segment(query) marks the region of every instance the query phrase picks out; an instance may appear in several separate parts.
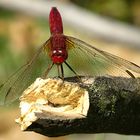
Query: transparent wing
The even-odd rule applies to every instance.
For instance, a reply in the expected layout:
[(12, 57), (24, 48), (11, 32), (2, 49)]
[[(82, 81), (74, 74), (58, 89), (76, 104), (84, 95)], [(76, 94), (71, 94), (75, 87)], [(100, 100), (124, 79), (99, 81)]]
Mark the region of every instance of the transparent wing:
[(131, 62), (116, 56), (104, 51), (98, 49), (80, 40), (73, 37), (67, 36), (66, 37), (66, 44), (68, 49), (69, 55), (67, 61), (75, 71), (79, 75), (95, 75), (99, 76), (104, 75), (123, 76), (125, 77), (130, 76), (134, 78), (134, 74), (132, 73), (136, 73), (140, 74), (140, 67), (137, 65)]
[(43, 73), (44, 73), (48, 66), (51, 62), (47, 56), (43, 53), (45, 52), (44, 49), (47, 48), (47, 47), (50, 42), (49, 40), (43, 44), (32, 58), (32, 59), (20, 68), (13, 74), (9, 77), (7, 81), (6, 81), (2, 84), (0, 84), (0, 103), (1, 105), (13, 102), (15, 100), (20, 96), (25, 89), (26, 88), (38, 77), (41, 77)]

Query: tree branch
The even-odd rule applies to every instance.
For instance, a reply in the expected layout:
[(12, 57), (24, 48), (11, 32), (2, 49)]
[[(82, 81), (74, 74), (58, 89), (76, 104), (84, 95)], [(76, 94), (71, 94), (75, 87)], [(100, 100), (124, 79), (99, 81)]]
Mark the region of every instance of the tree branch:
[[(140, 135), (140, 78), (132, 79), (133, 78), (105, 77), (98, 77), (94, 78), (92, 77), (88, 77), (87, 80), (81, 86), (87, 89), (88, 91), (89, 97), (89, 101), (90, 103), (88, 111), (87, 116), (86, 116), (82, 118), (69, 119), (64, 117), (62, 118), (55, 119), (50, 117), (39, 117), (28, 127), (27, 127), (26, 131), (34, 131), (41, 134), (48, 136), (54, 137), (57, 136), (61, 136), (76, 133), (93, 133), (91, 134), (98, 133), (114, 133), (130, 135)], [(75, 81), (77, 84), (76, 80), (76, 77), (65, 79), (68, 81)], [(82, 80), (86, 78), (83, 76)], [(43, 111), (41, 115), (43, 116)]]

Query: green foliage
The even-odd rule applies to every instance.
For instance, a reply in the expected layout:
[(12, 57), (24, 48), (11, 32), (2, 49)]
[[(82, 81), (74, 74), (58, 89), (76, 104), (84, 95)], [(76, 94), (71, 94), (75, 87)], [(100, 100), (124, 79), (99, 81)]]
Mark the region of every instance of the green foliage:
[(6, 19), (10, 19), (14, 17), (15, 15), (16, 14), (12, 11), (9, 11), (2, 8), (0, 8), (0, 18)]
[(135, 25), (140, 25), (139, 21), (135, 20), (140, 17), (139, 16), (140, 2), (139, 0), (70, 0), (74, 3), (81, 6), (86, 8), (101, 15), (106, 16), (117, 19), (121, 21), (124, 21), (130, 23), (137, 24)]

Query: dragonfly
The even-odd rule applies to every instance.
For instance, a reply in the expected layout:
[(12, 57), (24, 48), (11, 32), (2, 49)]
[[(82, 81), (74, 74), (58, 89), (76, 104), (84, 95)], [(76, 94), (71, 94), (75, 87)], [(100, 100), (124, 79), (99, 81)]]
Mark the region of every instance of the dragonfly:
[[(129, 76), (135, 79), (134, 73), (140, 74), (140, 66), (136, 65), (135, 63), (131, 62), (107, 52), (99, 49), (79, 39), (69, 36), (63, 34), (63, 26), (62, 19), (60, 13), (56, 7), (52, 7), (49, 16), (49, 23), (51, 36), (46, 42), (41, 45), (30, 61), (29, 61), (21, 67), (14, 73), (10, 77), (7, 81), (0, 85), (0, 95), (3, 100), (3, 103), (10, 103), (17, 99), (22, 93), (36, 78), (42, 74), (45, 79), (55, 66), (58, 73), (57, 76), (63, 79), (66, 75), (66, 71), (70, 71), (72, 75), (76, 75), (78, 77), (81, 75), (88, 76), (92, 76), (113, 75), (120, 74), (120, 76)], [(38, 63), (42, 60), (45, 64), (45, 61), (49, 63), (47, 65), (43, 64), (42, 66), (38, 67)], [(44, 53), (47, 54), (48, 55), (44, 55)]]

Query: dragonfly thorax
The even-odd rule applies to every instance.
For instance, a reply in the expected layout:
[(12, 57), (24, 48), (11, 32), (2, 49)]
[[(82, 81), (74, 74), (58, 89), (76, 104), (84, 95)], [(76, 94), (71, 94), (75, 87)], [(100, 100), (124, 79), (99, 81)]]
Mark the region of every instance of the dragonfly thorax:
[(68, 56), (66, 44), (66, 39), (64, 35), (62, 34), (54, 34), (56, 35), (52, 35), (50, 39), (51, 44), (50, 47), (50, 56), (53, 62), (53, 63), (57, 64), (61, 64), (66, 60)]
[(62, 48), (63, 49), (59, 48), (57, 49), (55, 49), (52, 51), (51, 58), (52, 59), (53, 63), (57, 64), (61, 64), (67, 59), (68, 55), (66, 50)]

